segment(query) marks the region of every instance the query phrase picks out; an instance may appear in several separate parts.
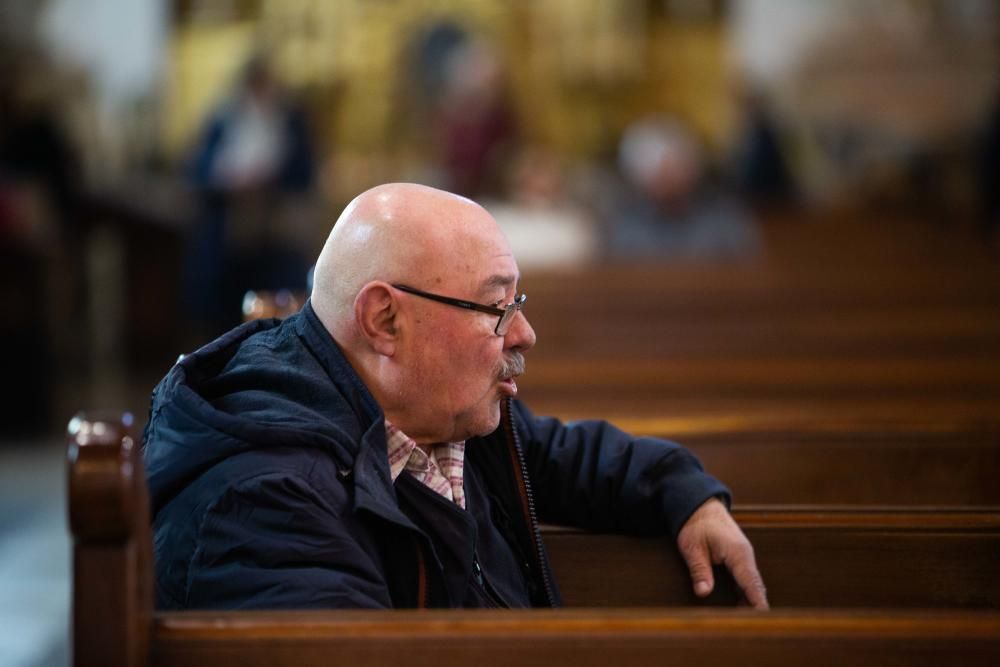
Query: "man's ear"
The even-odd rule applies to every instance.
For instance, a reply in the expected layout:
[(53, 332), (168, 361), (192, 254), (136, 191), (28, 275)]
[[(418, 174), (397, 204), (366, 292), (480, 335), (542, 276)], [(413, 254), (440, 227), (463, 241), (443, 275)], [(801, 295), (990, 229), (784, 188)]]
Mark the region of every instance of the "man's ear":
[(354, 303), (355, 318), (362, 336), (377, 353), (387, 356), (394, 356), (398, 337), (397, 327), (398, 303), (390, 286), (383, 282), (376, 281), (365, 285), (358, 294)]

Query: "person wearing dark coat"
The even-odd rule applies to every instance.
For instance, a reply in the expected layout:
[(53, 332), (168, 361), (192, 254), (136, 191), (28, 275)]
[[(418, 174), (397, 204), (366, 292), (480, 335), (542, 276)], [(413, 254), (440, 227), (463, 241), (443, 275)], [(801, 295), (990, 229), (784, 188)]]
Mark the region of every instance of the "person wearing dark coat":
[(726, 563), (751, 605), (767, 608), (766, 594), (749, 543), (728, 513), (729, 493), (690, 453), (672, 442), (631, 436), (602, 421), (567, 423), (535, 416), (516, 398), (518, 377), (536, 337), (522, 310), (527, 297), (516, 294), (518, 270), (508, 244), (488, 212), (469, 200), (423, 186), (390, 183), (356, 197), (336, 223), (316, 265), (312, 297), (301, 312), (286, 319), (246, 323), (180, 360), (155, 389), (143, 449), (152, 501), (157, 607), (167, 609), (505, 607), (559, 606), (559, 591), (538, 533), (538, 521), (640, 535), (671, 535), (689, 565), (696, 594), (707, 595), (713, 587), (711, 563)]
[(194, 333), (217, 335), (242, 320), (239, 305), (246, 290), (304, 289), (309, 265), (308, 258), (287, 228), (294, 223), (287, 212), (306, 203), (315, 181), (317, 168), (312, 135), (305, 109), (282, 86), (263, 55), (255, 55), (241, 71), (234, 90), (208, 118), (198, 138), (187, 173), (198, 202), (198, 216), (189, 232), (183, 267), (183, 296), (185, 309)]

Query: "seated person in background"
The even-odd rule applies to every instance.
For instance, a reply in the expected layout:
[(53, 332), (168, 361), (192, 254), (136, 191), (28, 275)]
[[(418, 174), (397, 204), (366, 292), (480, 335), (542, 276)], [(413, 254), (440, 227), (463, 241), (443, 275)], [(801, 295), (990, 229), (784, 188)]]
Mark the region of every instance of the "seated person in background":
[(619, 164), (625, 183), (620, 194), (608, 201), (604, 216), (609, 226), (608, 234), (611, 254), (623, 258), (645, 257), (687, 261), (742, 259), (758, 255), (762, 247), (758, 230), (748, 211), (736, 199), (721, 192), (708, 182), (701, 148), (691, 133), (678, 123), (668, 118), (652, 117), (635, 122), (626, 129), (619, 146)]
[(505, 200), (485, 200), (483, 205), (496, 221), (509, 242), (521, 268), (547, 268), (573, 266), (593, 262), (598, 254), (599, 239), (594, 221), (572, 199), (568, 191), (565, 169), (557, 155), (541, 147), (527, 147), (517, 153), (509, 166), (507, 196)]
[(534, 416), (516, 400), (517, 381), (536, 336), (521, 309), (526, 297), (517, 294), (518, 268), (507, 242), (488, 213), (472, 201), (421, 185), (395, 184), (376, 187), (355, 198), (337, 221), (316, 264), (312, 297), (301, 312), (283, 321), (259, 320), (242, 325), (179, 361), (155, 390), (143, 445), (152, 500), (157, 604), (160, 608), (516, 607), (559, 605), (559, 596), (538, 531), (538, 520), (598, 530), (676, 537), (699, 596), (712, 591), (712, 562), (727, 564), (751, 605), (768, 606), (750, 545), (727, 511), (728, 491), (685, 450), (670, 442), (630, 436), (603, 422), (564, 423)]

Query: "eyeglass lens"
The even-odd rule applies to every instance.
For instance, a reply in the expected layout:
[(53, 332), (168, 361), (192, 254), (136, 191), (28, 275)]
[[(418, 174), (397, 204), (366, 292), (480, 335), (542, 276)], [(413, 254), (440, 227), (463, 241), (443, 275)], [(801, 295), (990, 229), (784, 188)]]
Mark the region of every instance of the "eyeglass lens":
[(495, 329), (495, 334), (502, 336), (506, 334), (510, 327), (517, 311), (521, 310), (526, 299), (522, 296), (506, 306), (504, 312), (501, 316)]

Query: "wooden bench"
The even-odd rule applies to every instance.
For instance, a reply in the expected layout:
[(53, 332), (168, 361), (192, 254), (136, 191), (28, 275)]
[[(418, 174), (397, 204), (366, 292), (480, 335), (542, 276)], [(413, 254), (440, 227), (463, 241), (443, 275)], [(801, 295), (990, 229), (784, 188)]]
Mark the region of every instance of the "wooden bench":
[(983, 420), (995, 419), (1000, 410), (1000, 360), (945, 359), (914, 363), (901, 360), (774, 359), (693, 359), (687, 360), (583, 358), (545, 361), (536, 358), (528, 362), (525, 375), (519, 379), (520, 397), (538, 414), (552, 414), (563, 418), (686, 417), (722, 417), (785, 414), (818, 415), (828, 419), (907, 419), (913, 416), (943, 417), (957, 415)]
[(771, 351), (801, 357), (824, 354), (898, 357), (905, 354), (917, 358), (956, 353), (980, 356), (1000, 353), (1000, 270), (963, 278), (960, 274), (907, 272), (894, 276), (868, 268), (858, 280), (846, 280), (821, 270), (806, 273), (765, 266), (737, 270), (613, 265), (588, 267), (565, 273), (527, 275), (522, 282), (531, 299), (526, 313), (540, 337), (536, 356), (547, 358), (570, 354), (684, 357), (722, 355), (762, 356)]
[(861, 359), (841, 360), (830, 358), (789, 359), (780, 357), (745, 359), (715, 358), (710, 359), (602, 358), (587, 357), (559, 360), (532, 360), (520, 382), (526, 393), (555, 393), (568, 396), (598, 392), (665, 397), (680, 395), (708, 395), (721, 397), (757, 393), (776, 397), (803, 395), (829, 396), (846, 395), (860, 397), (884, 395), (958, 396), (978, 394), (1000, 399), (1000, 359)]
[[(825, 507), (748, 507), (734, 511), (734, 516), (754, 546), (758, 565), (768, 588), (768, 597), (773, 607), (860, 608), (1000, 608), (1000, 580), (996, 576), (997, 559), (1000, 554), (1000, 513), (994, 510), (836, 509)], [(550, 528), (543, 536), (567, 606), (598, 607), (700, 605), (691, 592), (686, 569), (670, 540), (639, 539), (616, 535), (596, 535), (568, 529)], [(706, 604), (734, 604), (738, 598), (729, 578), (720, 576), (721, 585)]]
[(555, 270), (527, 269), (519, 282), (524, 290), (548, 312), (575, 312), (591, 308), (600, 313), (633, 313), (635, 304), (646, 306), (642, 309), (688, 316), (742, 314), (768, 312), (831, 312), (842, 308), (877, 307), (928, 307), (995, 304), (1000, 296), (1000, 267), (984, 255), (974, 258), (964, 256), (930, 263), (925, 259), (891, 266), (883, 257), (871, 262), (846, 266), (857, 246), (842, 248), (826, 261), (816, 261), (805, 255), (794, 257), (770, 256), (767, 261), (748, 264), (692, 263), (672, 264), (654, 260), (606, 263)]
[(623, 424), (635, 421), (665, 418), (674, 421), (715, 421), (722, 423), (747, 419), (788, 420), (799, 423), (817, 422), (830, 423), (838, 421), (906, 424), (924, 420), (967, 420), (973, 422), (988, 423), (994, 421), (1000, 413), (1000, 400), (991, 396), (864, 396), (787, 396), (779, 400), (767, 395), (705, 396), (682, 396), (670, 397), (639, 395), (617, 395), (608, 391), (562, 396), (552, 392), (540, 396), (524, 390), (521, 397), (535, 414), (556, 416), (565, 420), (600, 418)]
[(140, 450), (132, 430), (132, 415), (77, 415), (69, 422), (68, 471), (68, 514), (73, 543), (72, 641), (74, 665), (144, 665), (148, 662), (151, 625), (153, 621), (153, 568), (148, 492)]
[(603, 312), (591, 306), (572, 314), (553, 309), (531, 298), (532, 308), (524, 312), (538, 335), (538, 345), (531, 355), (546, 359), (580, 355), (682, 358), (721, 356), (761, 356), (772, 352), (785, 356), (804, 357), (822, 355), (839, 357), (922, 358), (946, 355), (996, 356), (1000, 347), (1000, 311), (995, 306), (869, 307), (816, 312), (779, 310), (751, 313), (739, 311), (718, 316), (657, 311), (658, 304), (622, 302), (613, 312)]
[(697, 455), (707, 469), (728, 484), (738, 504), (796, 504), (912, 506), (1000, 506), (1000, 422), (961, 416), (940, 418), (914, 416), (905, 419), (849, 418), (828, 418), (806, 415), (767, 415), (700, 418), (625, 419), (616, 422), (624, 431), (678, 441)]
[[(1000, 657), (1000, 615), (993, 613), (905, 612), (774, 612), (763, 614), (733, 610), (704, 613), (697, 610), (663, 609), (655, 610), (574, 610), (518, 612), (456, 611), (193, 613), (158, 614), (151, 629), (151, 664), (163, 667), (209, 665), (213, 667), (289, 665), (308, 667), (334, 664), (395, 666), (404, 661), (419, 666), (514, 665), (532, 667), (629, 665), (718, 665), (807, 664), (816, 666), (865, 665), (993, 666)], [(107, 665), (148, 663), (102, 662)]]
[[(858, 227), (848, 234), (835, 229), (811, 229), (765, 263), (733, 266), (661, 265), (654, 263), (612, 264), (567, 270), (531, 272), (521, 281), (531, 297), (526, 313), (540, 337), (521, 382), (522, 396), (539, 412), (563, 416), (750, 415), (786, 408), (790, 412), (816, 408), (851, 418), (880, 413), (886, 405), (893, 412), (959, 408), (986, 418), (1000, 413), (1000, 268), (962, 247), (948, 255), (949, 239), (923, 238), (920, 230), (900, 225), (891, 235), (875, 224)], [(899, 239), (921, 236), (919, 252), (903, 254)], [(873, 242), (895, 261), (868, 252)], [(823, 244), (811, 238), (813, 234), (830, 236)]]
[[(775, 605), (801, 604), (832, 607), (841, 604), (988, 607), (992, 610), (780, 610), (765, 615), (734, 609), (577, 609), (519, 612), (456, 611), (282, 612), (153, 612), (151, 591), (152, 569), (148, 500), (141, 458), (136, 441), (118, 421), (77, 418), (71, 421), (69, 455), (69, 514), (74, 543), (73, 598), (73, 656), (76, 665), (324, 665), (334, 661), (362, 665), (398, 664), (401, 655), (417, 665), (498, 664), (660, 664), (668, 657), (684, 664), (757, 663), (794, 657), (817, 664), (995, 664), (1000, 655), (1000, 586), (993, 575), (1000, 536), (1000, 519), (990, 512), (844, 512), (789, 510), (746, 511), (739, 516), (753, 541)], [(691, 599), (689, 580), (671, 546), (662, 540), (641, 540), (552, 529), (545, 535), (567, 602), (579, 604), (684, 604)], [(733, 600), (732, 584), (722, 579), (712, 602)]]
[[(710, 409), (725, 412), (742, 405), (744, 415), (784, 405), (799, 406), (808, 401), (844, 412), (849, 419), (858, 416), (857, 410), (875, 402), (914, 406), (965, 405), (986, 417), (1000, 412), (1000, 272), (955, 266), (907, 271), (870, 267), (855, 276), (760, 265), (749, 269), (711, 269), (611, 265), (527, 277), (525, 282), (534, 287), (529, 315), (539, 334), (539, 343), (529, 356), (528, 371), (521, 381), (523, 396), (539, 411), (563, 416), (689, 414)], [(252, 317), (274, 309), (258, 308), (249, 311)]]

